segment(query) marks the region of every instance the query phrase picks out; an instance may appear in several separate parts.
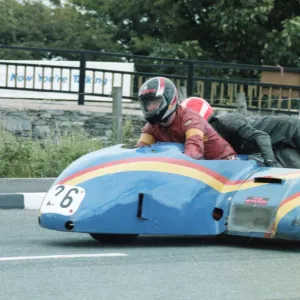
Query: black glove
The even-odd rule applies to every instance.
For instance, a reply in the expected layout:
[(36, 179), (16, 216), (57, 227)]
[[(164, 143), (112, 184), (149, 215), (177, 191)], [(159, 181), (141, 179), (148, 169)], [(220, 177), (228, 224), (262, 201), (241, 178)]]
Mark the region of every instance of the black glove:
[(267, 167), (282, 168), (282, 167), (276, 160), (272, 161), (274, 160), (268, 160), (265, 162), (265, 166)]

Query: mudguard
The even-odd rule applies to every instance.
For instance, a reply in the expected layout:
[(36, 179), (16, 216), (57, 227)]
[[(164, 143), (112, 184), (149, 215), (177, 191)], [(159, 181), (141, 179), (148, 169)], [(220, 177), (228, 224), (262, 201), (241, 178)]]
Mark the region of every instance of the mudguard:
[(183, 145), (175, 143), (158, 143), (148, 147), (129, 149), (119, 145), (109, 147), (87, 154), (75, 161), (62, 172), (48, 192), (40, 208), (39, 223), (42, 227), (55, 230), (88, 233), (178, 235), (218, 235), (222, 234), (245, 235), (269, 238), (299, 238), (298, 209), (300, 196), (299, 171), (294, 169), (280, 169), (260, 167), (255, 160), (248, 160), (248, 156), (240, 156), (238, 160), (194, 160), (183, 153)]

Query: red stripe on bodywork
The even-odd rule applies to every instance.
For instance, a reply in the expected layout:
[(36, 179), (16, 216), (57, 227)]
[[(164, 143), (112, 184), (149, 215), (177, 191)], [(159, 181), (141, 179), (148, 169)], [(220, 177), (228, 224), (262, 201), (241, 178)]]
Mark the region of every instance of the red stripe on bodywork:
[(294, 199), (295, 199), (295, 198), (300, 196), (300, 192), (297, 193), (292, 195), (281, 202), (279, 206), (280, 207), (284, 205), (288, 202)]
[(74, 173), (74, 174), (67, 177), (60, 181), (59, 184), (62, 184), (67, 181), (92, 171), (94, 171), (98, 169), (112, 166), (120, 164), (136, 162), (148, 162), (146, 161), (152, 162), (150, 161), (157, 162), (162, 162), (175, 164), (192, 168), (203, 172), (209, 175), (223, 183), (230, 184), (238, 184), (243, 182), (245, 180), (238, 180), (232, 181), (220, 174), (207, 168), (194, 163), (183, 160), (168, 158), (128, 158), (130, 159), (125, 159), (107, 163), (102, 164), (94, 166), (78, 172)]
[[(300, 196), (300, 192), (297, 193), (292, 195), (287, 198), (281, 202), (279, 206), (277, 207), (279, 208), (281, 207), (290, 201), (291, 201), (296, 198)], [(266, 238), (271, 238), (272, 235), (275, 229), (275, 221), (272, 226), (271, 232), (269, 233), (265, 233), (264, 236)]]

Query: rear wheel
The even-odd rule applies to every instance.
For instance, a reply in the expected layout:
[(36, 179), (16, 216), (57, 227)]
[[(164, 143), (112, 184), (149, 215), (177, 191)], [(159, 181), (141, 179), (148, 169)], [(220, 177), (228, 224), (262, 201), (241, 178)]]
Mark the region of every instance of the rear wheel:
[(125, 244), (130, 243), (136, 240), (138, 236), (138, 234), (100, 234), (90, 233), (90, 236), (99, 242), (103, 244)]

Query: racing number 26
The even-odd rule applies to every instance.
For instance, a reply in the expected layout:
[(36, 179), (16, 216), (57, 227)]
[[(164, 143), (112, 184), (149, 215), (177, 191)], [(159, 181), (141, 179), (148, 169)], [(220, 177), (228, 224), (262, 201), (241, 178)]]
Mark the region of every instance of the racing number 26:
[[(72, 192), (76, 192), (74, 193), (78, 194), (80, 190), (75, 187), (69, 190), (61, 201), (60, 203), (60, 207), (65, 208), (69, 207), (73, 201), (73, 199), (71, 195)], [(61, 185), (58, 185), (55, 190), (58, 190), (58, 192), (54, 195), (57, 196), (62, 193), (65, 189), (65, 186)]]

